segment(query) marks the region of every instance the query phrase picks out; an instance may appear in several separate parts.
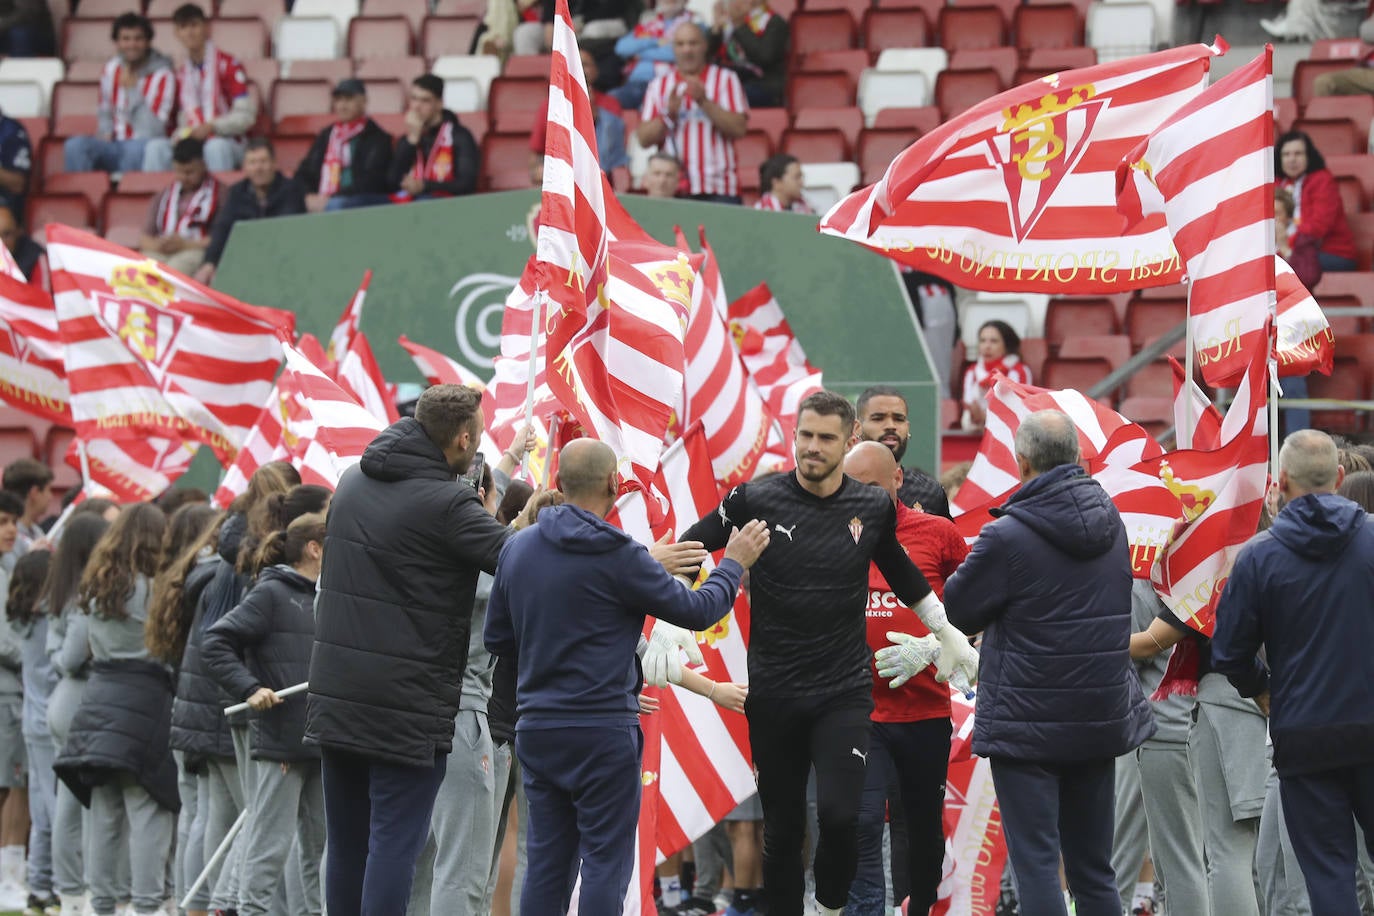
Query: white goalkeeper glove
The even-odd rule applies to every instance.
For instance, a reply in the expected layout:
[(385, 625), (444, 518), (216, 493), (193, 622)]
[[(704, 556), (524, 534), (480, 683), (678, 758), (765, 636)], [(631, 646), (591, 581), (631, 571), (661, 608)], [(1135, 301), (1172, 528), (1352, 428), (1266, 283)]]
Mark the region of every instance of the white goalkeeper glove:
[(937, 661), (936, 680), (941, 683), (950, 682), (957, 689), (968, 695), (977, 682), (979, 655), (969, 642), (965, 634), (948, 622), (944, 606), (932, 591), (913, 608), (923, 623), (939, 641), (941, 650)]
[(642, 659), (642, 666), (646, 684), (663, 688), (669, 683), (680, 683), (682, 675), (681, 652), (685, 650), (691, 663), (701, 665), (704, 661), (695, 633), (662, 620), (657, 620), (652, 629), (648, 647)]
[(941, 651), (939, 640), (932, 635), (921, 637), (889, 630), (885, 635), (892, 644), (875, 651), (875, 660), (879, 676), (890, 680), (889, 686), (893, 689), (899, 688), (934, 662)]

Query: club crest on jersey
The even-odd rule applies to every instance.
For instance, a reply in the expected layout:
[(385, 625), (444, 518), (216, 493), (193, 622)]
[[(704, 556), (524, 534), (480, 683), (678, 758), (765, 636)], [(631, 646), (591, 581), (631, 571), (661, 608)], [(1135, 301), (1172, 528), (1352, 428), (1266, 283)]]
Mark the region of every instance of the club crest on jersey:
[(185, 322), (184, 318), (165, 309), (175, 297), (175, 289), (152, 262), (119, 264), (115, 267), (109, 280), (112, 293), (97, 292), (94, 297), (99, 317), (137, 357), (164, 371), (175, 352), (175, 342)]
[(1060, 90), (1056, 75), (1044, 79), (1049, 91), (1037, 101), (1005, 109), (1000, 132), (987, 140), (995, 162), (1000, 166), (1008, 195), (1011, 232), (1018, 242), (1025, 241), (1043, 215), (1060, 185), (1079, 163), (1087, 150), (1094, 125), (1108, 106), (1108, 99), (1095, 97), (1097, 89), (1091, 84)]
[(848, 525), (848, 529), (856, 545), (860, 542), (864, 526), (860, 518), (855, 517), (850, 520)]

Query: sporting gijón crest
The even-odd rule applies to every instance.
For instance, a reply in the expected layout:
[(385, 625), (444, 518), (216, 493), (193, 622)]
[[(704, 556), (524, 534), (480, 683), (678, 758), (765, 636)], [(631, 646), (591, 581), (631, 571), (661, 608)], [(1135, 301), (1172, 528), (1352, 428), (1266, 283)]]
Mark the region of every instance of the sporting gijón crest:
[(93, 296), (98, 317), (129, 349), (159, 375), (166, 371), (176, 351), (177, 339), (187, 319), (165, 308), (175, 297), (175, 288), (155, 270), (141, 264), (127, 263), (115, 267), (110, 279), (111, 292), (96, 291)]
[[(1047, 85), (1048, 92), (1037, 101), (1004, 110), (1001, 131), (986, 140), (994, 162), (999, 165), (1008, 194), (1011, 233), (1019, 243), (1028, 238), (1066, 177), (1074, 170), (1087, 150), (1094, 125), (1108, 106), (1108, 99), (1095, 97), (1095, 88), (1089, 84), (1069, 89), (1057, 89)], [(1060, 204), (1071, 207), (1074, 202), (1068, 199)]]

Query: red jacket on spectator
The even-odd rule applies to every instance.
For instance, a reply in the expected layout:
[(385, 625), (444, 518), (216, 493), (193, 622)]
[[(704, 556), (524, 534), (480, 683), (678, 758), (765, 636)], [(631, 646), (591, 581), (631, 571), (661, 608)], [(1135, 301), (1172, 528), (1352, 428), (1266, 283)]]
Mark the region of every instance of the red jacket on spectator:
[[(1354, 238), (1348, 224), (1335, 178), (1327, 168), (1306, 173), (1302, 178), (1297, 213), (1294, 221), (1297, 235), (1309, 237), (1316, 240), (1319, 250), (1328, 254), (1354, 260), (1358, 259)], [(1279, 186), (1294, 192), (1295, 182), (1290, 179), (1279, 177)]]

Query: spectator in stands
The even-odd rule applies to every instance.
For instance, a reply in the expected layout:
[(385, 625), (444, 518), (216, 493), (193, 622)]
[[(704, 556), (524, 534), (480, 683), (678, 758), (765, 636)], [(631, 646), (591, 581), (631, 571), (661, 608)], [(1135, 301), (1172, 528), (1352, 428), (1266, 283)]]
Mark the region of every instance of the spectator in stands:
[(97, 135), (71, 137), (64, 145), (65, 170), (69, 172), (97, 170), (116, 172), (138, 171), (142, 168), (145, 149), (149, 141), (167, 137), (176, 101), (176, 83), (171, 61), (150, 47), (154, 32), (150, 19), (133, 12), (121, 15), (114, 22), (111, 35), (118, 53), (106, 65), (100, 82)]
[(0, 0), (0, 56), (21, 57), (45, 57), (54, 55), (56, 46), (54, 25), (51, 13), (46, 0)]
[[(1334, 72), (1319, 74), (1313, 84), (1313, 93), (1319, 96), (1340, 95), (1374, 94), (1374, 50), (1370, 50), (1363, 58), (1357, 66)], [(1358, 36), (1366, 45), (1374, 45), (1374, 15), (1370, 15), (1359, 25)]]
[(443, 108), (444, 80), (427, 72), (411, 83), (405, 120), (406, 134), (399, 140), (390, 168), (390, 182), (396, 202), (447, 197), (471, 194), (476, 189), (479, 155), (473, 136), (460, 122), (456, 114)]
[(1275, 188), (1275, 228), (1277, 253), (1282, 256), (1308, 290), (1313, 290), (1322, 277), (1322, 269), (1318, 256), (1316, 241), (1310, 237), (1296, 234), (1290, 235), (1296, 207), (1293, 195), (1287, 189)]
[(697, 21), (694, 12), (687, 7), (686, 0), (659, 0), (652, 11), (647, 11), (632, 32), (620, 38), (615, 44), (615, 53), (626, 62), (625, 83), (611, 92), (623, 106), (637, 108), (642, 105), (646, 89), (655, 75), (668, 70), (674, 59), (672, 36), (677, 26), (685, 22)]
[(25, 231), (18, 212), (10, 204), (0, 203), (0, 239), (11, 254), (30, 284), (45, 289), (50, 289), (49, 277), (45, 250)]
[(207, 284), (212, 281), (233, 225), (239, 221), (305, 213), (304, 195), (298, 183), (278, 172), (273, 145), (265, 138), (256, 138), (248, 142), (243, 162), (245, 178), (229, 188), (213, 225), (204, 263), (196, 272), (195, 278)]
[(151, 140), (145, 150), (143, 163), (144, 171), (165, 171), (173, 164), (173, 140), (189, 137), (204, 142), (204, 160), (212, 172), (237, 170), (242, 161), (245, 136), (257, 119), (257, 102), (249, 90), (249, 82), (243, 66), (234, 56), (216, 47), (208, 38), (209, 23), (201, 6), (187, 2), (173, 13), (174, 30), (178, 41), (186, 48), (187, 58), (177, 71), (179, 126), (173, 139), (163, 138)]
[(789, 43), (789, 29), (784, 17), (769, 12), (766, 0), (717, 0), (714, 9), (710, 57), (738, 73), (750, 105), (754, 107), (777, 107), (782, 105)]
[(1318, 259), (1323, 271), (1354, 271), (1357, 265), (1354, 239), (1348, 224), (1334, 176), (1326, 167), (1324, 159), (1307, 134), (1290, 130), (1281, 136), (1275, 146), (1275, 170), (1277, 186), (1291, 191), (1295, 204), (1293, 218), (1288, 226), (1291, 239), (1316, 241), (1318, 249)]
[(202, 141), (190, 136), (177, 141), (173, 154), (174, 182), (152, 200), (144, 226), (140, 245), (142, 252), (152, 258), (188, 275), (192, 274), (203, 264), (213, 224), (223, 197), (223, 188), (217, 180), (209, 174)]
[(741, 204), (734, 141), (747, 132), (748, 104), (738, 76), (731, 70), (707, 63), (707, 30), (694, 23), (682, 23), (673, 31), (675, 62), (674, 70), (657, 75), (648, 88), (637, 133), (642, 146), (661, 146), (681, 160), (688, 179), (688, 195), (695, 199), (713, 202)]
[(367, 101), (365, 85), (361, 80), (350, 78), (339, 82), (332, 92), (332, 107), (336, 123), (320, 131), (294, 176), (306, 193), (306, 205), (309, 212), (331, 211), (381, 204), (389, 202), (389, 171), (392, 155), (392, 137), (367, 115)]
[(541, 10), (540, 0), (488, 0), (486, 11), (473, 41), (473, 53), (497, 56), (505, 60), (512, 51), (515, 30), (524, 23), (531, 23), (543, 33), (539, 23)]
[[(612, 96), (593, 88), (599, 77), (599, 69), (593, 55), (585, 49), (580, 52), (586, 83), (590, 91), (600, 167), (608, 175), (616, 168), (628, 165), (629, 160), (626, 150), (626, 128), (620, 103)], [(546, 98), (536, 116), (530, 140), (529, 166), (532, 185), (542, 184), (548, 113), (548, 103)]]
[(803, 179), (801, 165), (796, 157), (786, 154), (776, 154), (763, 162), (760, 167), (760, 187), (765, 191), (754, 205), (755, 209), (770, 211), (783, 211), (810, 215), (814, 212), (803, 198)]
[(1260, 19), (1260, 27), (1270, 35), (1281, 40), (1313, 42), (1317, 40), (1338, 37), (1337, 14), (1322, 0), (1288, 0), (1282, 15), (1269, 19)]
[(994, 382), (993, 375), (999, 373), (1013, 381), (1028, 385), (1033, 382), (1029, 368), (1019, 359), (1020, 337), (1005, 321), (991, 320), (981, 326), (978, 333), (978, 357), (965, 372), (962, 389), (964, 408), (961, 423), (964, 430), (970, 432), (981, 431), (986, 421), (986, 399), (988, 390)]
[(0, 486), (23, 502), (24, 510), (17, 523), (18, 537), (11, 556), (15, 559), (27, 552), (33, 543), (43, 538), (44, 532), (38, 523), (48, 512), (52, 503), (52, 483), (55, 475), (48, 466), (32, 458), (20, 458), (5, 467)]
[(651, 155), (641, 183), (646, 195), (652, 198), (668, 199), (677, 197), (681, 183), (682, 173), (681, 163), (674, 157), (660, 151)]
[(0, 203), (13, 207), (16, 213), (22, 213), (32, 168), (32, 144), (26, 129), (20, 121), (0, 114)]

